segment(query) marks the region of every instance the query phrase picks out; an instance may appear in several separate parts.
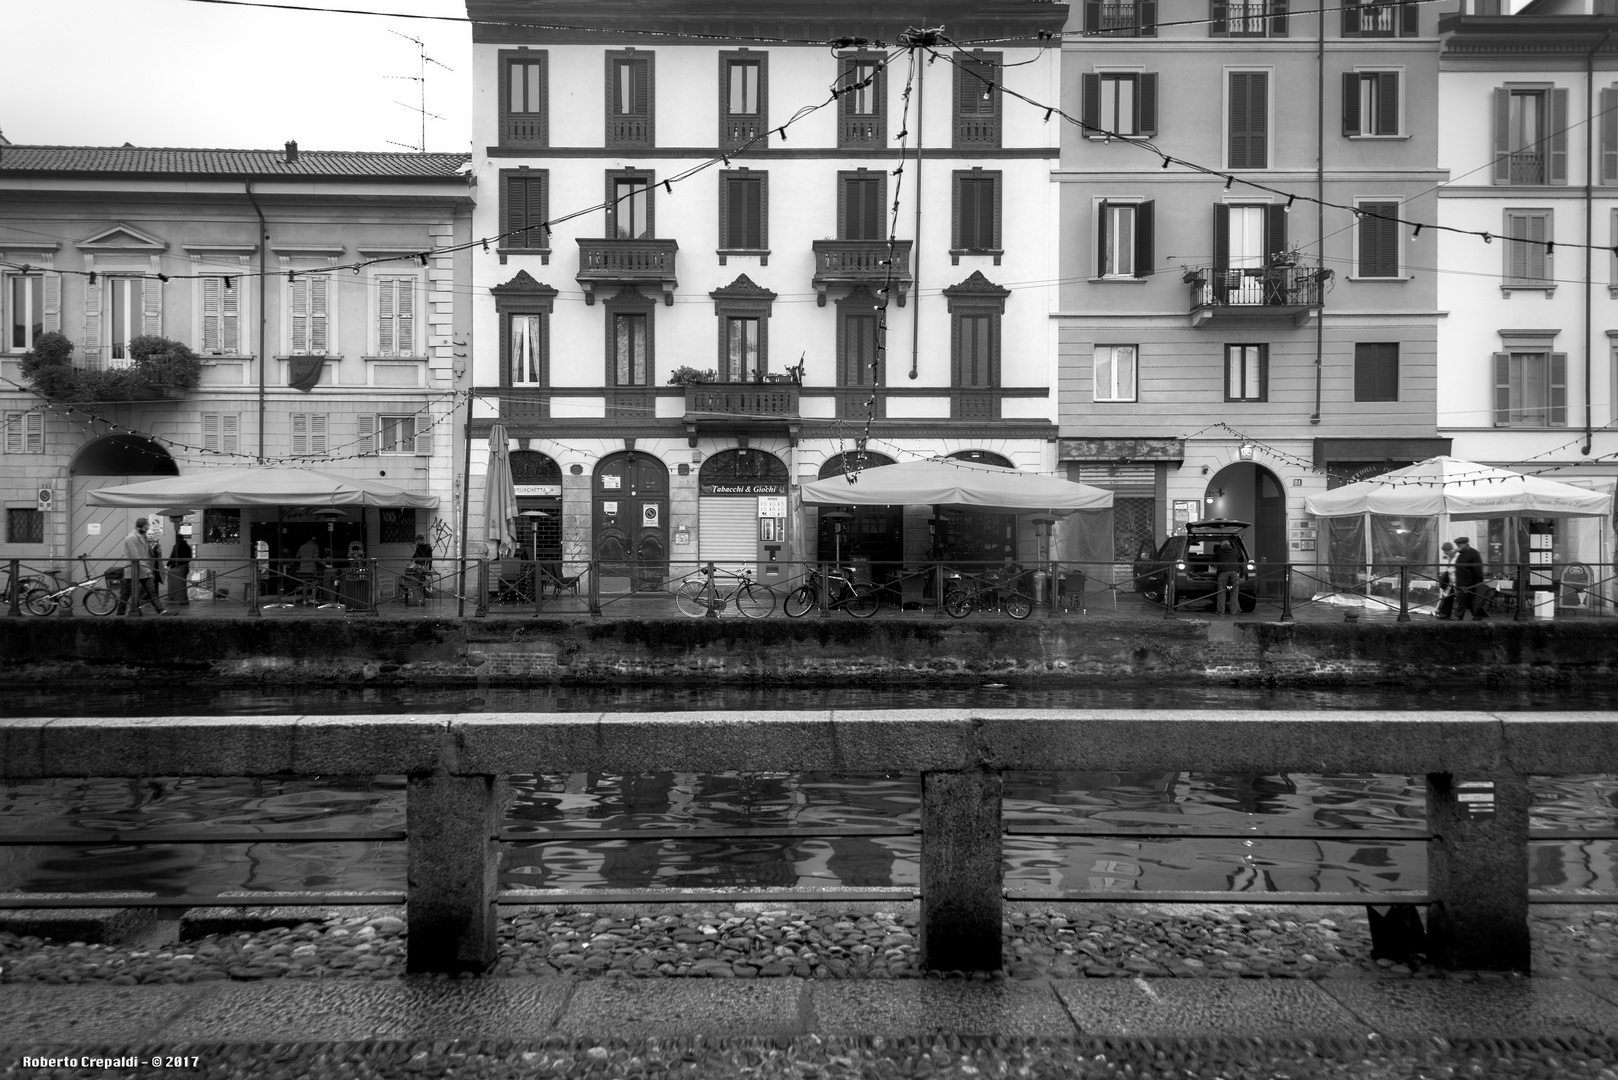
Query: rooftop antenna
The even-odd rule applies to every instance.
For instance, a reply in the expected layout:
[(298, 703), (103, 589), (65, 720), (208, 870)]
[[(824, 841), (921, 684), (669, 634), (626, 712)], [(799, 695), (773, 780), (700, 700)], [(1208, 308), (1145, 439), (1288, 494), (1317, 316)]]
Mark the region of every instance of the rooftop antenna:
[(419, 105), (410, 105), (400, 101), (395, 103), (418, 113), (420, 120), (420, 143), (415, 145), (386, 140), (392, 145), (402, 146), (420, 153), (427, 153), (426, 121), (429, 117), (442, 121), (444, 117), (428, 112), (425, 107), (427, 64), (433, 64), (447, 71), (454, 70), (426, 54), (425, 41), (389, 28), (389, 32), (416, 45), (418, 50), (418, 74), (414, 76), (386, 76), (386, 78), (417, 81), (419, 89)]

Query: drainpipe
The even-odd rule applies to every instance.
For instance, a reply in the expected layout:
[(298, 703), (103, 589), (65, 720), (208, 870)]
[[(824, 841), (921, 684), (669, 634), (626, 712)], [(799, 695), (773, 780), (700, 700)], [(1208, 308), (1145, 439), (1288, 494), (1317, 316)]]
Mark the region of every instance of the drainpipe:
[(912, 289), (912, 364), (908, 378), (915, 381), (918, 377), (919, 353), (919, 324), (921, 276), (920, 272), (922, 235), (921, 221), (922, 205), (921, 181), (922, 175), (922, 150), (924, 143), (923, 111), (924, 103), (923, 83), (927, 65), (923, 63), (917, 67), (916, 95), (917, 105), (916, 129), (917, 133), (915, 171), (916, 203), (913, 247), (915, 267)]
[(1609, 28), (1586, 56), (1586, 115), (1589, 119), (1586, 125), (1586, 172), (1584, 190), (1585, 213), (1584, 262), (1584, 365), (1585, 407), (1584, 439), (1580, 454), (1587, 457), (1592, 451), (1593, 428), (1592, 339), (1593, 179), (1594, 129), (1593, 90), (1593, 57), (1605, 47), (1612, 33)]
[(259, 219), (261, 235), (259, 246), (258, 358), (258, 463), (263, 464), (265, 460), (266, 374), (267, 357), (266, 348), (266, 298), (267, 282), (266, 271), (267, 247), (270, 237), (265, 218), (252, 189), (252, 180), (244, 180), (246, 193)]
[[(1324, 242), (1325, 238), (1324, 223), (1325, 196), (1324, 185), (1324, 104), (1325, 82), (1324, 71), (1325, 17), (1326, 5), (1322, 2), (1317, 9), (1317, 175), (1316, 179), (1318, 256), (1323, 270), (1325, 261)], [(1319, 425), (1322, 418), (1323, 359), (1324, 349), (1323, 330), (1324, 312), (1323, 293), (1325, 281), (1317, 274), (1317, 288), (1323, 290), (1316, 316), (1315, 407), (1309, 423)]]

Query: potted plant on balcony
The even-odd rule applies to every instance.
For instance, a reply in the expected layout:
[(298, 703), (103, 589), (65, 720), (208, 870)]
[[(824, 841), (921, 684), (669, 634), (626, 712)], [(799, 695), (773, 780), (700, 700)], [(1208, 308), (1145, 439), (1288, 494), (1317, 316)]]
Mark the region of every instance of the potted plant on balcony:
[(713, 369), (700, 370), (687, 365), (683, 365), (673, 370), (668, 380), (668, 385), (689, 386), (718, 382), (717, 372)]
[(102, 369), (73, 364), (74, 344), (58, 331), (41, 335), (21, 359), (20, 372), (43, 395), (54, 400), (88, 402), (145, 401), (180, 397), (200, 384), (202, 360), (185, 344), (151, 334), (131, 338), (128, 349), (130, 363), (126, 367)]

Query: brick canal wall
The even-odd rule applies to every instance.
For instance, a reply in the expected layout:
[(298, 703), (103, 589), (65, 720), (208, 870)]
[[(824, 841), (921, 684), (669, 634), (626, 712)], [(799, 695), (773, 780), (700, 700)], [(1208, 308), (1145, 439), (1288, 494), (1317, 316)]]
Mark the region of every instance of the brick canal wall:
[(451, 620), (144, 620), (0, 618), (0, 677), (18, 683), (92, 682), (115, 677), (219, 683), (251, 683), (620, 684), (629, 679), (675, 683), (690, 680), (751, 684), (930, 684), (985, 681), (1079, 683), (1126, 678), (1296, 685), (1482, 678), (1569, 684), (1610, 678), (1618, 667), (1618, 622), (1494, 622), (1452, 625), (1246, 623), (968, 620), (633, 620), (599, 619)]

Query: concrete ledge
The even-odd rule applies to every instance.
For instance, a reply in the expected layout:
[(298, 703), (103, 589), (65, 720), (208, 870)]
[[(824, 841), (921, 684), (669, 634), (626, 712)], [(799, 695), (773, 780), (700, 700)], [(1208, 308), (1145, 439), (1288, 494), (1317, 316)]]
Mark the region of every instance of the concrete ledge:
[(0, 909), (0, 932), (43, 938), (66, 942), (81, 941), (87, 944), (112, 944), (130, 940), (148, 931), (156, 924), (156, 913), (153, 908), (60, 908)]

